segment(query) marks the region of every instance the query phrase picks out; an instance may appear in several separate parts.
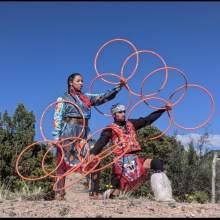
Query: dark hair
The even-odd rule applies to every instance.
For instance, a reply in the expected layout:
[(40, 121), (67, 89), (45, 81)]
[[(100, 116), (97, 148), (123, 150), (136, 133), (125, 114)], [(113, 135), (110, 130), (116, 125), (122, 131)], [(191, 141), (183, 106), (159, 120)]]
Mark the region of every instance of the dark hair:
[(81, 77), (83, 76), (79, 73), (74, 73), (70, 75), (69, 76), (67, 82), (68, 87), (68, 91), (69, 93), (70, 83), (71, 82), (72, 82), (76, 76), (81, 76)]
[(152, 169), (156, 172), (163, 172), (164, 170), (164, 166), (163, 168), (164, 164), (164, 163), (162, 159), (158, 158), (154, 159), (152, 159), (151, 163), (150, 167), (151, 165), (151, 169)]

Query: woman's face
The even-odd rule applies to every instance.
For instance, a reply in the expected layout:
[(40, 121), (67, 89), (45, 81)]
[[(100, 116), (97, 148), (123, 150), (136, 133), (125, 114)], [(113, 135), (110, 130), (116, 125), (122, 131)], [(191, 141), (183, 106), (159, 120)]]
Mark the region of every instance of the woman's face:
[(83, 80), (82, 76), (78, 75), (77, 76), (76, 75), (72, 81), (71, 83), (70, 81), (70, 85), (74, 87), (75, 90), (80, 91), (81, 91), (81, 90), (83, 86)]

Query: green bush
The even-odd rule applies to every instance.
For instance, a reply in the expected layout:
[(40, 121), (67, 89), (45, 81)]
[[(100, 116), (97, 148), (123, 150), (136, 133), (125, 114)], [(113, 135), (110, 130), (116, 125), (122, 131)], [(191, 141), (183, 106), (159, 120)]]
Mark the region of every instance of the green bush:
[[(6, 110), (3, 115), (0, 114), (0, 179), (0, 183), (5, 186), (7, 186), (7, 189), (11, 192), (17, 193), (24, 189), (24, 185), (28, 187), (28, 192), (29, 194), (36, 191), (36, 189), (41, 189), (45, 199), (50, 199), (54, 197), (52, 186), (54, 180), (49, 177), (39, 181), (25, 181), (20, 178), (17, 173), (15, 167), (16, 161), (18, 156), (25, 147), (33, 143), (34, 143), (35, 129), (35, 117), (33, 112), (28, 112), (25, 108), (23, 104), (19, 104), (16, 109), (14, 114), (11, 118), (8, 114)], [(33, 177), (34, 176), (40, 176), (45, 175), (42, 170), (41, 165), (41, 161), (43, 156), (47, 150), (49, 146), (42, 144), (37, 144), (23, 155), (20, 161), (19, 166), (19, 170), (23, 176)], [(47, 169), (51, 170), (54, 166), (54, 162), (53, 158), (50, 153), (46, 161)]]
[(209, 200), (209, 198), (208, 193), (207, 193), (203, 191), (197, 191), (195, 192), (194, 192), (190, 194), (185, 194), (185, 201), (190, 203), (195, 202), (201, 203), (203, 204), (208, 202)]
[[(112, 169), (111, 165), (110, 167), (108, 167), (102, 171), (101, 170), (100, 179), (100, 190), (103, 191), (107, 190), (108, 189), (112, 188), (111, 181)], [(110, 155), (103, 160), (101, 162), (99, 166), (101, 168), (108, 164), (112, 162), (113, 158), (113, 155), (112, 154)]]

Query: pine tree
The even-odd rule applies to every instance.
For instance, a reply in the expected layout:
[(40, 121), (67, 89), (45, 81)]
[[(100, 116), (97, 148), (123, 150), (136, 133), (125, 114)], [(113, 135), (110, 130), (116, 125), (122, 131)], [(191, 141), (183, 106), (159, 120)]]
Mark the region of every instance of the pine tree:
[[(23, 149), (34, 142), (35, 130), (35, 117), (33, 112), (28, 112), (25, 108), (23, 104), (18, 104), (14, 114), (11, 118), (6, 111), (0, 117), (0, 150), (1, 154), (0, 159), (0, 178), (1, 184), (5, 184), (12, 191), (21, 189), (24, 185), (28, 185), (29, 187), (40, 186), (43, 188), (46, 193), (52, 194), (52, 180), (47, 178), (47, 179), (40, 181), (32, 182), (34, 181), (25, 181), (20, 178), (17, 173), (15, 167), (16, 161), (18, 156)], [(25, 176), (40, 176), (44, 175), (44, 174), (41, 168), (41, 161), (44, 154), (48, 148), (48, 146), (42, 143), (35, 146), (24, 154), (19, 164), (19, 171)], [(50, 165), (50, 169), (53, 165), (53, 159), (50, 154), (47, 161)]]

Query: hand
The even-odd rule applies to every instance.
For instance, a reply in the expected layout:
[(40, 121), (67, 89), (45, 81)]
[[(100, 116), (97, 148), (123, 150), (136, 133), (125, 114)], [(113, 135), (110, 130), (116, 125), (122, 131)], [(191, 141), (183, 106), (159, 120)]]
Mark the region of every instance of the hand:
[(95, 157), (95, 155), (94, 154), (90, 154), (89, 157), (89, 161), (92, 161)]
[(126, 86), (126, 79), (124, 78), (120, 78), (120, 84), (119, 84), (121, 87)]
[(85, 139), (82, 139), (79, 143), (80, 149), (82, 149), (87, 143)]
[(149, 169), (151, 168), (151, 163), (152, 159), (146, 159), (143, 164), (143, 167), (148, 170)]
[(126, 80), (124, 78), (120, 78), (120, 83), (115, 87), (119, 89), (120, 89), (124, 86), (126, 86)]
[(166, 103), (165, 109), (168, 111), (172, 110), (172, 105), (173, 104), (169, 103), (167, 105)]

